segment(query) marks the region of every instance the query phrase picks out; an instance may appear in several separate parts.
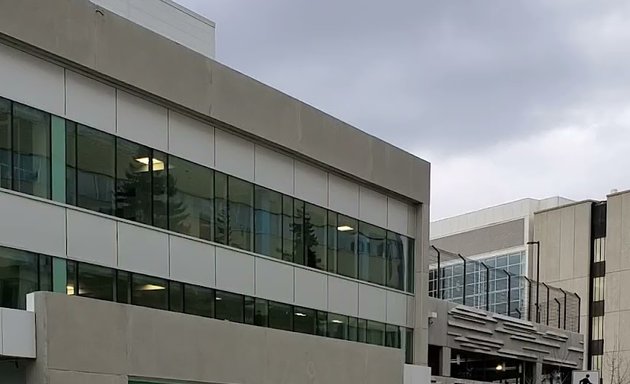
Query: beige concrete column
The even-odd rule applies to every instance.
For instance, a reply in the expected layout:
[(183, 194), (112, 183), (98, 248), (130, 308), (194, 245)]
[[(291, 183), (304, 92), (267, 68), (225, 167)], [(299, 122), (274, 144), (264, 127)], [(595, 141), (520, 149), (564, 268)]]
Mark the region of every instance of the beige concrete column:
[(451, 376), (451, 348), (447, 347), (443, 347), (441, 348), (440, 357), (440, 370), (439, 372), (440, 376), (449, 377)]

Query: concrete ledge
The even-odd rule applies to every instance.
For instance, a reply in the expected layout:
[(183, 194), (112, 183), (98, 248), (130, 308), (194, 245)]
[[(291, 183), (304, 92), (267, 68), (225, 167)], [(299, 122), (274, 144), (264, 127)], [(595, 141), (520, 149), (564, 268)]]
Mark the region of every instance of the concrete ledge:
[(27, 311), (4, 308), (0, 308), (0, 356), (5, 357), (30, 358), (36, 358), (35, 331), (35, 314)]

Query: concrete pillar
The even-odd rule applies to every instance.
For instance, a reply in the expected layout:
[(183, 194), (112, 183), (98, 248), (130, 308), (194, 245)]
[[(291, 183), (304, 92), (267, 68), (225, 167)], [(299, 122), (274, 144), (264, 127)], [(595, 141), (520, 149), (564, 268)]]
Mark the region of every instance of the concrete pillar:
[(449, 377), (451, 376), (451, 348), (447, 347), (443, 347), (441, 348), (440, 357), (440, 369), (439, 374), (440, 376)]
[(533, 380), (532, 381), (533, 384), (542, 384), (542, 376), (543, 366), (541, 362), (536, 362), (533, 367), (532, 376)]

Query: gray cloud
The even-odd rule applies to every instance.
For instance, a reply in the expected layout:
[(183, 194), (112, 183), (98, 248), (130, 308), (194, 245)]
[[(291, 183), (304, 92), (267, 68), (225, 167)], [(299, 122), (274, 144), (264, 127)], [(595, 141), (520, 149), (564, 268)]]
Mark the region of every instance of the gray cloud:
[[(535, 147), (539, 136), (552, 141), (554, 131), (587, 132), (600, 139), (606, 131), (623, 129), (625, 112), (630, 102), (630, 28), (626, 25), (630, 15), (630, 4), (621, 0), (510, 0), (394, 0), (389, 2), (280, 0), (177, 0), (217, 22), (218, 60), (431, 161), (442, 176), (467, 181), (452, 165), (467, 160), (474, 164), (488, 154), (516, 169), (523, 163), (545, 169), (536, 159), (521, 159), (522, 163), (506, 161), (499, 148), (514, 148), (524, 141)], [(523, 173), (529, 178), (521, 187), (493, 196), (495, 203), (532, 194), (551, 195), (567, 189), (552, 183), (539, 190), (531, 186), (558, 179), (557, 175)], [(434, 211), (441, 217), (492, 202), (473, 197), (462, 200), (455, 209), (443, 199), (448, 195), (437, 182), (434, 192)], [(603, 193), (575, 182), (577, 196)], [(509, 169), (492, 169), (485, 177), (508, 177)], [(527, 156), (522, 147), (518, 147), (520, 156)], [(563, 142), (554, 142), (564, 150)]]

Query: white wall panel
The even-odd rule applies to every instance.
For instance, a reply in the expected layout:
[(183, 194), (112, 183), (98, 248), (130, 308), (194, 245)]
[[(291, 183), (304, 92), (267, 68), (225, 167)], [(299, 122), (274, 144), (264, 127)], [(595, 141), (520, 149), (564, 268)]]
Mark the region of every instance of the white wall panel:
[(406, 317), (407, 327), (412, 328), (416, 327), (415, 326), (415, 306), (416, 308), (415, 298), (411, 296), (407, 296), (406, 301), (407, 309), (407, 313)]
[(327, 285), (328, 275), (322, 273), (299, 268), (295, 268), (295, 304), (301, 306), (323, 310), (328, 310), (328, 283)]
[(72, 71), (66, 70), (66, 118), (103, 131), (114, 134), (116, 133), (116, 91), (114, 88), (97, 81), (78, 74)]
[(295, 196), (311, 203), (325, 207), (328, 206), (328, 177), (326, 172), (318, 168), (313, 167), (299, 161), (295, 161)]
[(254, 144), (246, 140), (226, 132), (219, 129), (215, 129), (215, 157), (216, 169), (249, 181), (254, 181)]
[(294, 162), (292, 158), (273, 151), (259, 145), (255, 146), (255, 182), (260, 185), (289, 195), (294, 195)]
[(117, 134), (128, 139), (162, 151), (166, 151), (168, 146), (168, 128), (167, 109), (158, 105), (138, 97), (129, 94), (123, 91), (117, 90)]
[(359, 317), (378, 321), (385, 322), (387, 317), (386, 294), (387, 290), (365, 284), (359, 284), (359, 308), (358, 315)]
[(249, 295), (254, 295), (254, 256), (220, 247), (216, 248), (216, 285), (218, 289)]
[(210, 125), (183, 115), (173, 111), (169, 111), (169, 153), (208, 167), (214, 167), (214, 127)]
[(292, 303), (294, 299), (294, 290), (293, 286), (294, 280), (294, 267), (286, 264), (273, 261), (257, 257), (255, 259), (255, 296), (281, 302)]
[(65, 208), (0, 191), (0, 214), (2, 218), (0, 222), (0, 244), (6, 246), (42, 253), (53, 256), (66, 257), (66, 227)]
[(171, 235), (169, 244), (170, 248), (170, 278), (174, 280), (204, 286), (211, 287), (215, 287), (215, 258), (216, 248), (211, 245), (185, 238)]
[(386, 291), (386, 319), (387, 323), (392, 324), (403, 326), (407, 326), (407, 295), (390, 291)]
[(67, 251), (68, 257), (73, 259), (115, 268), (117, 265), (117, 236), (116, 231), (117, 225), (115, 220), (105, 218), (95, 215), (69, 209), (67, 211)]
[(168, 278), (169, 274), (169, 255), (168, 234), (138, 226), (120, 222), (118, 225), (118, 265), (120, 269), (161, 277)]
[(359, 186), (351, 181), (329, 174), (329, 208), (340, 213), (356, 218), (359, 216)]
[(0, 308), (0, 355), (12, 357), (36, 358), (35, 322), (35, 313), (22, 310), (4, 308)]
[(62, 116), (64, 112), (64, 70), (60, 67), (4, 45), (0, 43), (0, 96)]
[(397, 233), (407, 235), (408, 231), (409, 214), (408, 205), (395, 199), (387, 197), (387, 202), (388, 205), (387, 210), (387, 228)]
[(386, 229), (387, 223), (387, 211), (388, 205), (386, 196), (364, 187), (360, 187), (359, 206), (359, 218), (364, 221), (381, 227)]
[(358, 316), (358, 297), (359, 283), (332, 276), (328, 276), (328, 309), (330, 312), (354, 316)]

